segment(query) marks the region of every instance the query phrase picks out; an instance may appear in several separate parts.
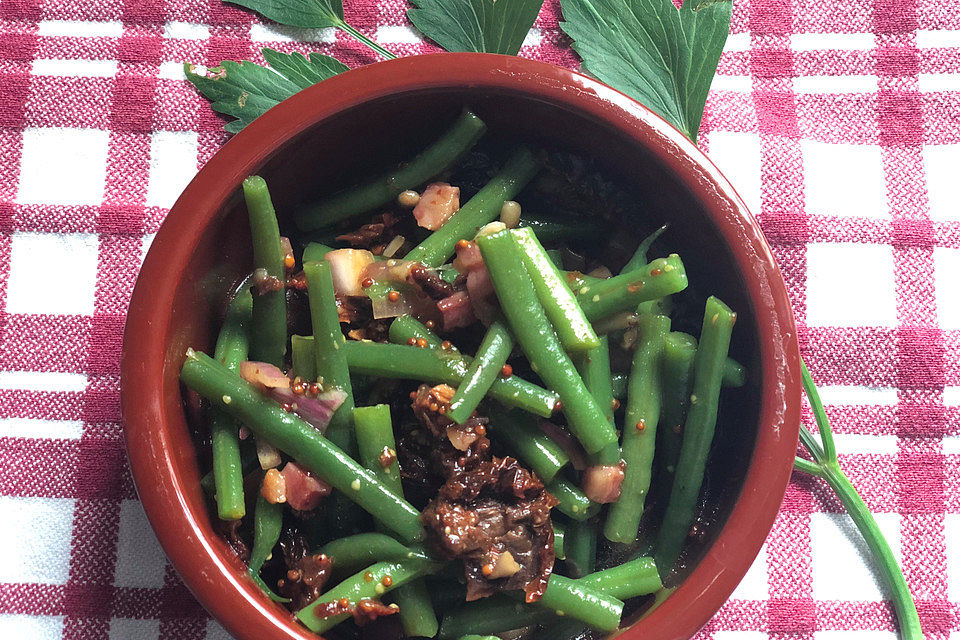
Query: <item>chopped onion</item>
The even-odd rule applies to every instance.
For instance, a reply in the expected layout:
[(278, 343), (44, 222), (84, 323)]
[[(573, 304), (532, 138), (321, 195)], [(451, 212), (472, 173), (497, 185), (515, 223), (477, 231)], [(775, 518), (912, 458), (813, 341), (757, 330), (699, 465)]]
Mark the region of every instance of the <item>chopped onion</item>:
[(308, 394), (296, 394), (289, 388), (270, 389), (270, 396), (288, 408), (323, 433), (326, 429), (333, 414), (345, 400), (346, 394), (342, 389), (332, 388), (323, 392), (314, 398)]
[(242, 361), (239, 366), (239, 372), (240, 376), (261, 390), (290, 387), (290, 379), (284, 372), (277, 367), (269, 363), (252, 361)]
[(295, 259), (291, 242), (289, 238), (284, 236), (280, 237), (282, 252), (283, 250), (285, 268), (289, 271), (295, 267)]
[(361, 275), (361, 279), (369, 278), (378, 282), (408, 282), (412, 269), (420, 263), (407, 260), (397, 259), (389, 259), (374, 262), (365, 267)]
[(327, 253), (324, 257), (330, 264), (331, 271), (335, 292), (342, 295), (363, 295), (361, 284), (364, 270), (374, 262), (374, 256), (370, 251), (359, 249), (337, 249)]
[(475, 316), (485, 324), (491, 324), (498, 315), (499, 309), (498, 302), (493, 285), (486, 267), (481, 264), (480, 268), (471, 269), (467, 275), (466, 286), (470, 301), (471, 307)]
[(480, 436), (475, 432), (466, 430), (459, 425), (453, 424), (446, 427), (446, 434), (453, 447), (460, 451), (466, 451)]
[(280, 465), (282, 461), (279, 450), (269, 444), (258, 438), (256, 442), (256, 446), (258, 459), (261, 469), (265, 470), (274, 468)]
[(596, 465), (588, 467), (583, 473), (583, 491), (589, 499), (600, 504), (615, 502), (619, 499), (624, 477), (624, 466), (622, 463), (617, 465)]
[(413, 210), (413, 214), (419, 226), (431, 230), (437, 230), (447, 222), (460, 207), (460, 189), (447, 183), (432, 183), (425, 189)]
[(637, 326), (639, 322), (639, 315), (633, 312), (625, 311), (600, 319), (593, 323), (593, 327), (597, 334), (604, 334), (623, 329), (629, 329)]
[(439, 316), (436, 303), (421, 290), (417, 287), (397, 283), (395, 300), (391, 300), (389, 295), (381, 295), (371, 296), (372, 310), (374, 319), (394, 317), (407, 314), (412, 316), (423, 322), (430, 320), (436, 320)]
[(401, 235), (398, 235), (391, 240), (384, 248), (381, 256), (388, 258), (392, 258), (403, 245), (405, 241), (405, 237)]

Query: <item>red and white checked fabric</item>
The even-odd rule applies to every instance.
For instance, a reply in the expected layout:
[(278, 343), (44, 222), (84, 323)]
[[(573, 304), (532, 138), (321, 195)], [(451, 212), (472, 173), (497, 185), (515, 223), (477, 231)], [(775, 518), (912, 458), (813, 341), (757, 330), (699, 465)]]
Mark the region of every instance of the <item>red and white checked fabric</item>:
[[(156, 543), (138, 503), (126, 466), (119, 421), (118, 364), (124, 315), (142, 257), (178, 192), (225, 140), (221, 122), (182, 77), (181, 61), (214, 64), (223, 59), (259, 59), (259, 47), (331, 53), (353, 66), (374, 61), (364, 48), (329, 30), (294, 30), (266, 24), (218, 0), (0, 0), (0, 639), (201, 640), (227, 637), (186, 592)], [(821, 388), (837, 437), (842, 465), (862, 492), (901, 559), (929, 640), (960, 639), (960, 295), (960, 5), (957, 0), (737, 0), (729, 42), (704, 117), (701, 144), (728, 175), (761, 220), (788, 283), (800, 327), (802, 350)], [(777, 522), (760, 556), (734, 596), (698, 636), (698, 640), (894, 640), (892, 611), (841, 506), (821, 484), (795, 474)], [(403, 56), (434, 50), (409, 27), (402, 0), (346, 0), (348, 20)], [(548, 0), (520, 54), (573, 67), (579, 63), (558, 28), (559, 2)]]

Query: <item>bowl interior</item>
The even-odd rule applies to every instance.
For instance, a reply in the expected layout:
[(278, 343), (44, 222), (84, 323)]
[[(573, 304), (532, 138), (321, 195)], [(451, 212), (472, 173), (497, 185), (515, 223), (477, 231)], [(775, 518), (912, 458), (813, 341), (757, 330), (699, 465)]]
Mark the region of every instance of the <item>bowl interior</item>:
[[(671, 227), (656, 246), (682, 255), (690, 275), (691, 289), (684, 297), (701, 312), (706, 295), (717, 295), (739, 313), (731, 353), (753, 373), (744, 389), (725, 391), (715, 443), (705, 485), (707, 512), (702, 542), (688, 552), (685, 564), (692, 568), (711, 545), (739, 496), (758, 433), (761, 408), (760, 349), (755, 313), (734, 256), (706, 211), (706, 205), (657, 157), (604, 122), (555, 102), (506, 89), (416, 89), (360, 104), (321, 121), (274, 150), (255, 171), (268, 180), (284, 233), (293, 231), (287, 215), (299, 202), (337, 190), (409, 157), (441, 133), (465, 105), (474, 110), (489, 126), (488, 136), (499, 139), (531, 142), (572, 151), (596, 160), (609, 175), (629, 186), (638, 201), (636, 210), (625, 215), (616, 240), (632, 247), (649, 231), (668, 221)], [(232, 192), (197, 238), (183, 239), (194, 243), (184, 271), (170, 274), (179, 278), (167, 326), (160, 328), (166, 349), (163, 371), (164, 437), (172, 473), (182, 494), (178, 498), (190, 517), (208, 537), (203, 544), (242, 581), (244, 569), (227, 546), (213, 535), (208, 503), (200, 487), (196, 450), (191, 439), (192, 425), (181, 408), (177, 375), (187, 346), (211, 350), (227, 296), (250, 269), (249, 234), (239, 186), (240, 176), (233, 176)], [(699, 316), (694, 324), (674, 327), (698, 334)], [(281, 610), (264, 599), (261, 608)]]

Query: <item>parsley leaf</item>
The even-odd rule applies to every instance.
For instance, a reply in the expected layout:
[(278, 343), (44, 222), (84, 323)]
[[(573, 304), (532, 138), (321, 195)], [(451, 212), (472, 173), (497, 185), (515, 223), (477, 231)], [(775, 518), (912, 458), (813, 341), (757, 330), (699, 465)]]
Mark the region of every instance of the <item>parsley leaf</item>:
[(342, 0), (225, 0), (231, 3), (254, 11), (273, 21), (290, 26), (306, 28), (323, 28), (332, 27), (342, 30), (387, 59), (392, 59), (397, 56), (378, 44), (354, 28), (345, 21)]
[(692, 140), (696, 141), (708, 92), (728, 33), (732, 10), (732, 0), (686, 0), (678, 11), (670, 0), (560, 0), (565, 21), (560, 26), (574, 41), (573, 47), (583, 59), (585, 68), (599, 79), (638, 100), (662, 116)]
[(284, 25), (307, 28), (339, 27), (344, 21), (342, 0), (228, 0), (229, 2), (252, 10), (274, 21)]
[(223, 61), (219, 67), (209, 69), (206, 74), (196, 73), (195, 66), (184, 64), (186, 77), (204, 97), (211, 101), (213, 110), (236, 119), (225, 125), (224, 129), (232, 134), (238, 132), (272, 107), (305, 88), (349, 69), (335, 58), (312, 52), (308, 58), (299, 53), (285, 54), (265, 47), (262, 51), (265, 60), (273, 69), (248, 61), (238, 62)]
[(516, 55), (539, 12), (544, 0), (412, 0), (418, 8), (408, 10), (407, 15), (417, 29), (448, 51), (483, 52)]

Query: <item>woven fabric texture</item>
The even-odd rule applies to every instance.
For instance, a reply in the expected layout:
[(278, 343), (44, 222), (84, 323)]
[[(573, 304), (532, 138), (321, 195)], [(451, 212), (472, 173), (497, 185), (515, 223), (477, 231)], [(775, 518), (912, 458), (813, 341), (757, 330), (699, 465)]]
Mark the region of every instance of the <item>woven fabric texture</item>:
[[(144, 254), (179, 191), (225, 140), (221, 121), (183, 79), (182, 61), (213, 65), (223, 59), (261, 59), (260, 47), (329, 53), (355, 67), (375, 60), (360, 44), (329, 30), (296, 30), (269, 25), (219, 0), (1, 0), (0, 22), (0, 639), (201, 640), (227, 637), (184, 589), (150, 532), (127, 471), (119, 416), (119, 357), (126, 306)], [(743, 0), (736, 3), (730, 36), (710, 98), (699, 141), (759, 216), (787, 281), (800, 329), (801, 348), (821, 390), (837, 435), (841, 464), (863, 494), (901, 559), (929, 639), (960, 639), (960, 273), (960, 4), (955, 0)], [(758, 559), (731, 599), (697, 637), (701, 640), (894, 640), (892, 610), (847, 516), (825, 486), (795, 474), (778, 519)], [(432, 51), (408, 25), (402, 0), (346, 0), (348, 21), (403, 56)], [(558, 28), (559, 1), (547, 1), (520, 55), (576, 68), (578, 61)]]

